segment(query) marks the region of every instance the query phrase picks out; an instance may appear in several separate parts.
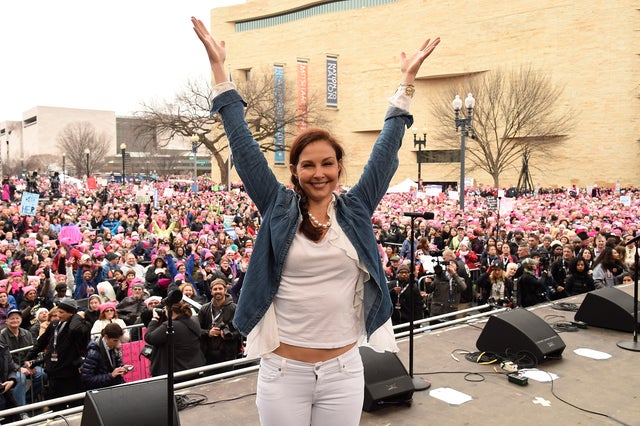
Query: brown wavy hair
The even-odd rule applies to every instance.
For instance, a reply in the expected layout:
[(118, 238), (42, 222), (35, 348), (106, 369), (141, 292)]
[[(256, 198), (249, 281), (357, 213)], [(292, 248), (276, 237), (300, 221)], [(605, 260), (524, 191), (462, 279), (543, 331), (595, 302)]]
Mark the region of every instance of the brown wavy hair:
[(186, 303), (181, 301), (172, 305), (171, 306), (171, 311), (179, 316), (183, 316), (190, 317), (192, 316), (192, 312), (190, 307), (191, 306)]
[[(344, 156), (344, 150), (340, 143), (326, 130), (315, 128), (309, 128), (297, 136), (291, 145), (289, 159), (289, 164), (296, 167), (299, 161), (302, 151), (310, 144), (321, 140), (328, 142), (335, 151), (336, 159), (340, 163)], [(291, 180), (295, 192), (300, 195), (300, 206), (302, 217), (302, 221), (300, 225), (300, 231), (308, 238), (313, 241), (319, 241), (322, 237), (324, 229), (314, 226), (309, 217), (308, 210), (308, 199), (301, 186), (297, 176), (291, 174)], [(342, 167), (340, 167), (339, 177), (342, 172)]]

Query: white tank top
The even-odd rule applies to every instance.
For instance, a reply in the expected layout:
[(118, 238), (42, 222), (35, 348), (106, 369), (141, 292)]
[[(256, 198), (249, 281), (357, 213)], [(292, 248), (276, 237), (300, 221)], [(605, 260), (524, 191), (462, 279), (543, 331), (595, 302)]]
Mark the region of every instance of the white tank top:
[[(298, 231), (289, 250), (284, 266), (279, 288), (273, 302), (276, 316), (280, 341), (287, 344), (310, 348), (338, 348), (357, 341), (359, 336), (358, 327), (359, 316), (355, 306), (356, 286), (362, 272), (358, 265), (358, 259), (353, 257), (355, 250), (335, 221), (323, 240), (317, 243), (308, 239)], [(340, 249), (346, 239), (349, 247)], [(350, 251), (351, 257), (346, 254)]]

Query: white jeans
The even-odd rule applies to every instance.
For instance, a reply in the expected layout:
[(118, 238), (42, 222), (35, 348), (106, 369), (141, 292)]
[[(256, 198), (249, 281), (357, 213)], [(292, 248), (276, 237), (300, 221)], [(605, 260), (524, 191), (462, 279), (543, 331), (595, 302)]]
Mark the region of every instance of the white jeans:
[(274, 354), (261, 360), (257, 388), (256, 404), (258, 408), (261, 426), (336, 426), (357, 426), (360, 420), (364, 396), (364, 370), (359, 350), (356, 346), (344, 354), (332, 359), (314, 364), (287, 359)]

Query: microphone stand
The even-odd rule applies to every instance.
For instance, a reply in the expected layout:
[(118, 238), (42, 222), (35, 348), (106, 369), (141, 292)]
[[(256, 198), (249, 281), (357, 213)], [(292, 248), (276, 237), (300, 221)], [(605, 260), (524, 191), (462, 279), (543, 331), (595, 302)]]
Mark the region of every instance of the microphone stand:
[(635, 267), (634, 280), (634, 316), (633, 341), (621, 341), (617, 343), (617, 346), (624, 349), (639, 352), (640, 350), (640, 346), (638, 343), (638, 331), (639, 327), (638, 322), (638, 278), (640, 271), (639, 265), (640, 259), (640, 252), (639, 254), (640, 246), (640, 236), (636, 236), (636, 230), (633, 234), (634, 238), (629, 242), (634, 244), (636, 248), (634, 258)]
[(500, 229), (500, 209), (501, 199), (502, 197), (498, 195), (497, 198), (497, 218), (495, 230), (495, 237), (496, 241), (498, 241), (500, 234), (499, 235)]
[(429, 389), (432, 384), (419, 377), (414, 377), (413, 371), (414, 351), (414, 313), (415, 315), (414, 286), (416, 285), (415, 274), (415, 237), (414, 220), (416, 216), (433, 219), (435, 214), (431, 213), (425, 213), (421, 214), (413, 213), (405, 213), (404, 216), (410, 216), (411, 232), (410, 239), (411, 251), (410, 284), (411, 284), (409, 297), (410, 309), (410, 314), (409, 347), (409, 374), (412, 380), (414, 390), (419, 391)]
[[(175, 410), (174, 379), (174, 371), (175, 367), (174, 358), (174, 334), (172, 314), (172, 305), (181, 300), (182, 296), (180, 290), (175, 289), (165, 299), (167, 307), (167, 330), (166, 328), (167, 340), (168, 359), (167, 368), (167, 402), (168, 426), (174, 426)], [(178, 299), (176, 292), (180, 294)]]

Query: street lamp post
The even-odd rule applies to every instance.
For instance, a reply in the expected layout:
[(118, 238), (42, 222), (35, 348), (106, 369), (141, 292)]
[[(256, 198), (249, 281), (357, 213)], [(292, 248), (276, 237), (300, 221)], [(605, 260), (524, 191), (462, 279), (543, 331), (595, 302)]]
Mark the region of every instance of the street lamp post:
[(90, 151), (88, 148), (84, 150), (84, 151), (86, 158), (86, 174), (87, 180), (89, 177), (89, 165)]
[(418, 151), (417, 159), (418, 169), (418, 190), (420, 191), (422, 188), (421, 167), (422, 159), (421, 154), (423, 146), (426, 148), (426, 140), (427, 142), (426, 135), (427, 133), (426, 126), (423, 130), (423, 134), (422, 138), (417, 137), (418, 131), (418, 127), (413, 127), (414, 149), (417, 145)]
[(125, 169), (125, 165), (126, 149), (127, 147), (125, 143), (122, 143), (120, 146), (122, 158), (122, 184), (124, 185), (126, 180)]
[(66, 165), (66, 153), (62, 153), (62, 181), (63, 185), (65, 183)]
[(473, 137), (472, 128), (472, 115), (475, 104), (475, 100), (470, 92), (464, 102), (467, 109), (466, 117), (460, 117), (460, 111), (462, 108), (462, 101), (457, 94), (452, 102), (452, 106), (455, 112), (455, 124), (456, 132), (460, 129), (461, 137), (460, 162), (460, 181), (458, 189), (459, 193), (459, 209), (464, 212), (465, 180), (465, 163), (466, 137), (470, 136)]
[(197, 134), (193, 134), (190, 139), (192, 144), (192, 152), (194, 159), (194, 192), (198, 192), (197, 177), (197, 151), (198, 147), (200, 144), (199, 142), (200, 138)]

